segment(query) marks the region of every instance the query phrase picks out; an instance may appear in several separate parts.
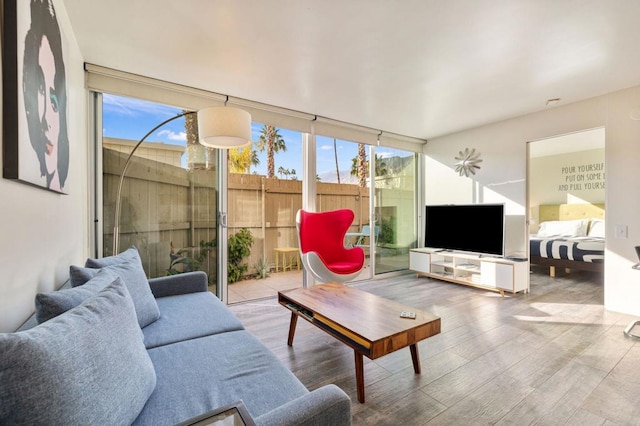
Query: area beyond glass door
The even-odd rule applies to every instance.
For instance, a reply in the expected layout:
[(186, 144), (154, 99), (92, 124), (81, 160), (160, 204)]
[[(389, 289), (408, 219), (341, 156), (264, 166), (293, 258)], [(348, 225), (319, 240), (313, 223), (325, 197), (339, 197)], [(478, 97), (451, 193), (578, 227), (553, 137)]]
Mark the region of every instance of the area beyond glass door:
[[(135, 245), (140, 253), (145, 271), (150, 278), (201, 270), (208, 274), (210, 291), (221, 296), (221, 292), (217, 285), (218, 227), (218, 203), (219, 183), (218, 160), (219, 150), (207, 148), (198, 143), (196, 114), (171, 121), (153, 133), (141, 144), (132, 157), (122, 186), (119, 231), (119, 242), (116, 253)], [(120, 176), (129, 155), (139, 140), (158, 124), (183, 112), (180, 108), (125, 97), (102, 94), (102, 115), (103, 141), (101, 149), (102, 167), (103, 255), (114, 254), (114, 213)]]
[(316, 136), (316, 194), (316, 210), (320, 212), (346, 208), (353, 210), (355, 218), (345, 238), (344, 246), (361, 247), (365, 253), (365, 265), (361, 273), (352, 281), (359, 281), (371, 278), (375, 253), (375, 239), (379, 229), (371, 220), (370, 209), (370, 177), (369, 164), (370, 146), (363, 144), (322, 136)]
[(379, 232), (376, 244), (375, 275), (379, 274), (409, 269), (409, 250), (416, 247), (417, 223), (417, 193), (416, 189), (417, 179), (417, 158), (415, 153), (380, 146), (375, 148), (375, 164), (374, 207), (376, 223), (379, 228)]
[(257, 122), (252, 122), (252, 144), (248, 147), (228, 150), (228, 234), (229, 238), (228, 287), (229, 302), (233, 303), (277, 296), (278, 291), (302, 287), (302, 267), (298, 253), (298, 240), (295, 219), (297, 210), (302, 207), (302, 132)]

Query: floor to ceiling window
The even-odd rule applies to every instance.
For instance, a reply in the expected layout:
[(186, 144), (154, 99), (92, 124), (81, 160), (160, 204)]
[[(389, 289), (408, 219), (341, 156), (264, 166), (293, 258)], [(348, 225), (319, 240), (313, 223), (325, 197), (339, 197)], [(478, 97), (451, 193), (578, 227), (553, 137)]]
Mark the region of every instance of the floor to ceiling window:
[(417, 239), (417, 155), (411, 152), (381, 146), (376, 148), (375, 161), (375, 189), (374, 209), (377, 224), (380, 228), (376, 244), (376, 251), (375, 274), (409, 269), (409, 249), (417, 247)]
[[(183, 112), (178, 108), (127, 97), (102, 94), (102, 142), (103, 255), (112, 255), (135, 245), (141, 255), (144, 268), (150, 278), (195, 270), (207, 271), (212, 292), (216, 293), (217, 219), (217, 151), (200, 145), (197, 140), (197, 127), (195, 114), (176, 119), (156, 130), (137, 148), (130, 160), (120, 195), (118, 192), (120, 177), (130, 154), (140, 139), (158, 124)], [(119, 227), (115, 229), (115, 214), (118, 195), (120, 200)], [(118, 246), (114, 248), (116, 232), (119, 238)]]
[(354, 220), (345, 239), (345, 245), (362, 247), (365, 252), (365, 266), (362, 273), (354, 280), (361, 280), (371, 278), (371, 237), (363, 232), (370, 228), (370, 180), (368, 164), (368, 145), (325, 136), (316, 136), (316, 143), (316, 211), (329, 211), (339, 209), (351, 209), (354, 213)]
[(247, 148), (229, 150), (228, 187), (228, 210), (229, 256), (239, 252), (238, 248), (245, 240), (239, 236), (251, 238), (250, 254), (236, 265), (233, 259), (229, 258), (228, 287), (229, 303), (276, 296), (278, 291), (300, 287), (302, 283), (302, 273), (298, 255), (298, 242), (295, 224), (296, 211), (302, 207), (302, 132), (262, 123), (252, 122), (252, 144)]
[[(96, 181), (95, 192), (95, 254), (107, 256), (135, 245), (140, 252), (147, 275), (153, 277), (199, 269), (208, 272), (210, 287), (225, 303), (273, 296), (281, 289), (303, 286), (303, 272), (299, 271), (298, 244), (295, 217), (297, 210), (304, 206), (312, 211), (325, 211), (340, 208), (351, 208), (356, 216), (344, 244), (363, 246), (367, 259), (366, 267), (356, 280), (373, 278), (378, 274), (408, 270), (408, 248), (415, 247), (418, 233), (418, 166), (421, 141), (312, 115), (172, 84), (87, 64), (87, 86), (95, 96)], [(235, 150), (211, 150), (200, 145), (193, 129), (195, 114), (173, 120), (187, 106), (191, 110), (226, 104), (247, 110), (252, 116), (252, 147)], [(115, 211), (120, 175), (131, 151), (138, 141), (157, 125), (167, 119), (171, 120), (148, 135), (132, 157), (122, 186), (117, 247), (114, 242)], [(270, 287), (268, 291), (243, 288), (250, 281)], [(109, 93), (129, 94), (117, 97)]]

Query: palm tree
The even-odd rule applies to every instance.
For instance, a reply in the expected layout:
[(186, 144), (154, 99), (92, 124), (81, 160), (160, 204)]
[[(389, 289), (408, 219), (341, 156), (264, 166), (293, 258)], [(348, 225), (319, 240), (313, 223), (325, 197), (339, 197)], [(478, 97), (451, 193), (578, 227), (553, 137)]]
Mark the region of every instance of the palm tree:
[(375, 175), (378, 176), (384, 176), (388, 175), (389, 171), (386, 162), (376, 154), (375, 157)]
[(366, 185), (366, 179), (368, 175), (368, 162), (366, 156), (365, 144), (359, 143), (358, 146), (358, 152), (357, 156), (352, 159), (352, 164), (350, 172), (350, 175), (358, 177), (358, 185), (364, 188)]
[(340, 173), (338, 161), (337, 148), (336, 138), (333, 138), (334, 153), (336, 169), (337, 179), (337, 183), (340, 184)]
[(243, 173), (250, 174), (251, 170), (251, 166), (256, 166), (260, 164), (260, 160), (255, 149), (253, 149), (253, 144), (249, 147), (243, 148), (235, 148), (229, 150), (229, 171), (232, 173)]
[(297, 180), (296, 171), (295, 169), (285, 169), (284, 167), (280, 166), (278, 169), (278, 174), (282, 175), (286, 179)]
[(368, 166), (366, 156), (365, 144), (359, 142), (358, 147), (358, 183), (360, 187), (366, 187), (366, 178), (368, 174)]
[(258, 152), (254, 149), (254, 145), (252, 143), (251, 148), (250, 161), (249, 166), (247, 170), (247, 174), (251, 174), (251, 166), (256, 166), (260, 164), (260, 160), (258, 156)]
[[(187, 144), (199, 144), (197, 114), (189, 114), (184, 116), (184, 120), (185, 132)], [(185, 114), (191, 111), (185, 110), (183, 108), (182, 113)]]
[(275, 127), (270, 125), (264, 125), (261, 131), (258, 143), (258, 149), (262, 152), (267, 151), (267, 178), (275, 178), (275, 169), (274, 154), (281, 151), (286, 152), (286, 143)]
[(229, 163), (229, 173), (246, 173), (250, 169), (251, 161), (251, 148), (237, 148), (233, 149), (230, 149), (228, 153)]
[[(359, 144), (358, 156), (353, 158), (350, 174), (358, 177), (358, 183), (360, 187), (365, 187), (368, 174), (369, 163), (366, 159), (366, 155), (362, 154), (365, 152), (363, 144)], [(389, 172), (386, 164), (376, 153), (375, 158), (375, 176), (386, 176)]]

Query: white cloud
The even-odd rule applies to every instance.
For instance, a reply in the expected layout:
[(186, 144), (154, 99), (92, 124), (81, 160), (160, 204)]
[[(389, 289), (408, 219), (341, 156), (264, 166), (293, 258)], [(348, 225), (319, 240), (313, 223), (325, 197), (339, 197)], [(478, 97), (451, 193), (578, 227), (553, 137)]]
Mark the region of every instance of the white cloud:
[(110, 112), (133, 117), (142, 112), (149, 114), (157, 114), (169, 117), (175, 115), (181, 111), (174, 107), (137, 99), (109, 94), (103, 94), (103, 108)]
[(333, 150), (333, 146), (329, 145), (322, 145), (320, 149), (323, 150)]
[(158, 136), (164, 136), (168, 139), (172, 141), (186, 141), (186, 132), (179, 132), (177, 133), (173, 131), (169, 130), (162, 130), (158, 132)]

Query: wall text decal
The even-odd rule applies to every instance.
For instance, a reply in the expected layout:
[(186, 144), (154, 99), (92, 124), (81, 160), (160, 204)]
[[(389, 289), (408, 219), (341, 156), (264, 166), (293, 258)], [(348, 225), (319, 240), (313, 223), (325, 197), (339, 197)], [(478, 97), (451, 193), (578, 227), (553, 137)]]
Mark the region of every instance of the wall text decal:
[(562, 192), (575, 191), (580, 191), (601, 190), (605, 189), (605, 175), (604, 162), (591, 163), (577, 165), (565, 166), (561, 167), (561, 173), (563, 180), (558, 186), (558, 191)]

